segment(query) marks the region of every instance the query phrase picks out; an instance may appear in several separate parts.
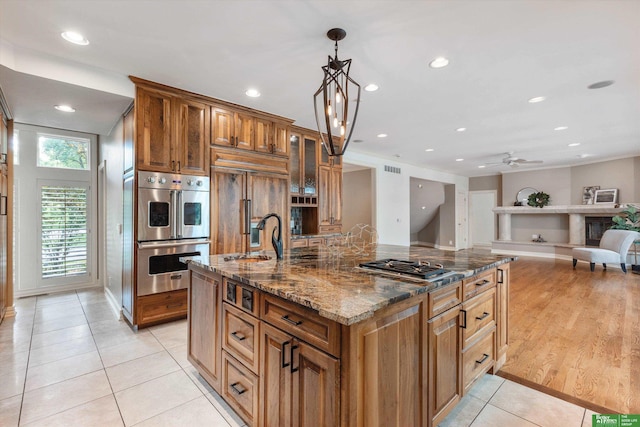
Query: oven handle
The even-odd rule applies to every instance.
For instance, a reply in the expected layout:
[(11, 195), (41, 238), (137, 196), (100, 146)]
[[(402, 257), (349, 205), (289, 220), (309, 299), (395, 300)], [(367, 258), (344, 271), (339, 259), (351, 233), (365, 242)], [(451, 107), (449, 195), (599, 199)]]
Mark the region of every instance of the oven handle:
[(177, 210), (175, 207), (177, 198), (176, 194), (176, 190), (170, 190), (170, 238), (175, 239), (177, 238), (176, 226), (177, 222), (176, 214)]
[(176, 203), (174, 204), (175, 208), (176, 216), (176, 225), (175, 232), (177, 238), (183, 238), (183, 226), (182, 209), (183, 211), (182, 202), (182, 190), (178, 190), (176, 193)]
[(171, 247), (192, 245), (201, 244), (209, 244), (212, 242), (207, 239), (200, 239), (196, 240), (182, 240), (176, 241), (150, 242), (137, 242), (138, 249), (145, 249), (166, 248)]

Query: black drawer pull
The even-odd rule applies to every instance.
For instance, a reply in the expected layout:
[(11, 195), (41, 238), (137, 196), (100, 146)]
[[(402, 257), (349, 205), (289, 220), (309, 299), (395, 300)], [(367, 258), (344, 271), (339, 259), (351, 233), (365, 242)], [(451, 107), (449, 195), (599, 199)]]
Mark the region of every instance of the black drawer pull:
[(291, 349), (291, 362), (290, 371), (292, 374), (298, 371), (299, 370), (299, 366), (298, 368), (294, 368), (294, 351), (300, 347), (296, 345), (292, 345), (290, 351)]
[(303, 322), (302, 320), (296, 321), (289, 318), (289, 315), (284, 315), (286, 316), (282, 316), (281, 319), (295, 326), (298, 326), (302, 324)]
[(491, 313), (485, 312), (484, 312), (482, 316), (476, 316), (477, 321), (478, 320), (482, 320), (486, 318)]
[(241, 383), (237, 382), (232, 384), (231, 383), (230, 387), (236, 394), (240, 395), (246, 392), (248, 390), (245, 388), (243, 389), (239, 389), (238, 390), (237, 385)]
[(467, 327), (467, 311), (465, 310), (460, 310), (463, 318), (462, 320), (462, 324), (460, 326), (461, 328), (466, 329)]
[(238, 341), (242, 341), (246, 339), (246, 336), (240, 335), (239, 336), (237, 330), (236, 332), (232, 332), (231, 335), (234, 338)]
[(182, 276), (181, 274), (175, 274), (177, 275), (172, 275), (170, 276), (170, 280), (179, 280), (183, 277)]
[(474, 361), (478, 364), (481, 364), (486, 361), (489, 357), (489, 355), (487, 354), (483, 354), (483, 357), (479, 360)]
[(483, 286), (487, 284), (491, 283), (490, 280), (484, 279), (486, 280), (484, 280), (480, 282), (476, 282), (475, 285), (478, 286)]
[(497, 270), (499, 274), (498, 277), (498, 282), (499, 284), (503, 284), (504, 282), (504, 270), (499, 268)]

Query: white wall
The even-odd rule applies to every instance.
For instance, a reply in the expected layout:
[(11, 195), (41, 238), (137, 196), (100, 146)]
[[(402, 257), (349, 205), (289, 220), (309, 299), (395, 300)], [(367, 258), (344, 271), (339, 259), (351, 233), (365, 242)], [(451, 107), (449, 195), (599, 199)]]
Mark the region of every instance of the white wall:
[(123, 218), (122, 184), (123, 168), (123, 120), (121, 119), (114, 127), (109, 135), (100, 137), (100, 162), (104, 161), (106, 165), (106, 180), (105, 184), (107, 205), (106, 218), (100, 218), (106, 228), (106, 253), (101, 261), (105, 263), (106, 276), (103, 281), (105, 291), (112, 302), (118, 309), (122, 306), (122, 266), (123, 246), (121, 230), (120, 226)]
[[(352, 164), (370, 167), (374, 169), (375, 181), (375, 212), (374, 225), (378, 231), (380, 243), (410, 246), (410, 178), (413, 177), (455, 185), (457, 191), (468, 191), (468, 178), (444, 172), (437, 171), (392, 161), (348, 150), (344, 157), (344, 161)], [(383, 171), (385, 165), (401, 168), (401, 174), (397, 174)], [(455, 218), (451, 218), (451, 222), (455, 223)], [(343, 197), (349, 197), (346, 193)]]
[[(95, 135), (16, 123), (14, 129), (18, 131), (18, 143), (15, 159), (17, 163), (14, 168), (15, 208), (14, 226), (15, 232), (14, 239), (16, 243), (15, 262), (15, 278), (14, 295), (18, 297), (89, 286), (97, 285), (98, 268), (97, 247), (97, 206), (96, 202), (97, 166), (97, 139)], [(90, 174), (90, 185), (88, 213), (90, 220), (88, 225), (90, 230), (90, 263), (89, 278), (80, 284), (48, 286), (41, 282), (38, 253), (40, 238), (38, 233), (40, 208), (38, 193), (38, 179), (73, 180), (85, 180)], [(90, 139), (91, 143), (90, 159), (92, 167), (90, 172), (77, 170), (46, 168), (38, 168), (36, 164), (38, 132), (49, 134)]]

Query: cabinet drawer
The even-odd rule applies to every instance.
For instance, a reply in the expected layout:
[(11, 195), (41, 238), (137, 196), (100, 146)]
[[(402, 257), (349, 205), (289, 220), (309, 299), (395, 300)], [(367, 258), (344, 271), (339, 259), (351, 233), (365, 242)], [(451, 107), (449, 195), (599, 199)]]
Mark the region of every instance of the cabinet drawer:
[(256, 318), (236, 308), (225, 302), (223, 305), (223, 337), (222, 346), (227, 352), (242, 362), (255, 373), (258, 373), (259, 359), (259, 325), (260, 321)]
[(495, 327), (491, 332), (482, 337), (475, 345), (463, 352), (463, 373), (464, 395), (468, 391), (476, 380), (493, 366), (495, 358), (494, 348), (495, 332)]
[(486, 272), (484, 272), (476, 276), (463, 280), (464, 292), (464, 299), (465, 301), (492, 287), (496, 287), (496, 275), (495, 268)]
[(173, 319), (184, 318), (187, 314), (187, 289), (136, 297), (138, 326), (145, 326)]
[(236, 360), (223, 351), (222, 354), (222, 396), (225, 400), (241, 417), (246, 422), (248, 426), (253, 426), (257, 425), (259, 398), (259, 378)]
[(308, 241), (308, 246), (312, 247), (313, 246), (320, 246), (324, 245), (325, 239), (323, 238), (309, 238)]
[(320, 233), (326, 234), (331, 233), (341, 233), (342, 227), (342, 225), (320, 225), (319, 228)]
[(463, 348), (467, 348), (482, 335), (488, 330), (494, 328), (496, 324), (496, 289), (492, 288), (487, 291), (469, 300), (463, 304), (463, 318), (462, 322), (463, 334)]
[(248, 312), (257, 317), (259, 314), (259, 291), (256, 289), (249, 286), (242, 285), (238, 282), (225, 278), (223, 280), (223, 300), (228, 303), (233, 305), (241, 310)]
[(293, 248), (307, 247), (308, 245), (309, 239), (303, 238), (299, 238), (301, 239), (292, 239), (291, 242), (290, 247)]
[(458, 283), (445, 286), (429, 293), (428, 296), (428, 318), (434, 317), (461, 303), (462, 301), (462, 282), (458, 282)]
[(340, 326), (335, 322), (320, 316), (312, 310), (267, 294), (263, 294), (261, 305), (261, 319), (266, 321), (286, 332), (323, 350), (334, 356), (339, 357), (340, 336)]

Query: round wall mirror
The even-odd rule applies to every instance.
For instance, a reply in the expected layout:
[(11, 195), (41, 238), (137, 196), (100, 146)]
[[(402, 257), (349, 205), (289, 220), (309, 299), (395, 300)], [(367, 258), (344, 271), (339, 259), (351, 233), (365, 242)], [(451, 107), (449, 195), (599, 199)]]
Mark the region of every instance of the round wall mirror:
[(520, 203), (520, 205), (525, 206), (529, 205), (528, 204), (528, 199), (530, 195), (539, 192), (535, 189), (530, 187), (525, 187), (518, 192), (516, 197), (516, 201)]

